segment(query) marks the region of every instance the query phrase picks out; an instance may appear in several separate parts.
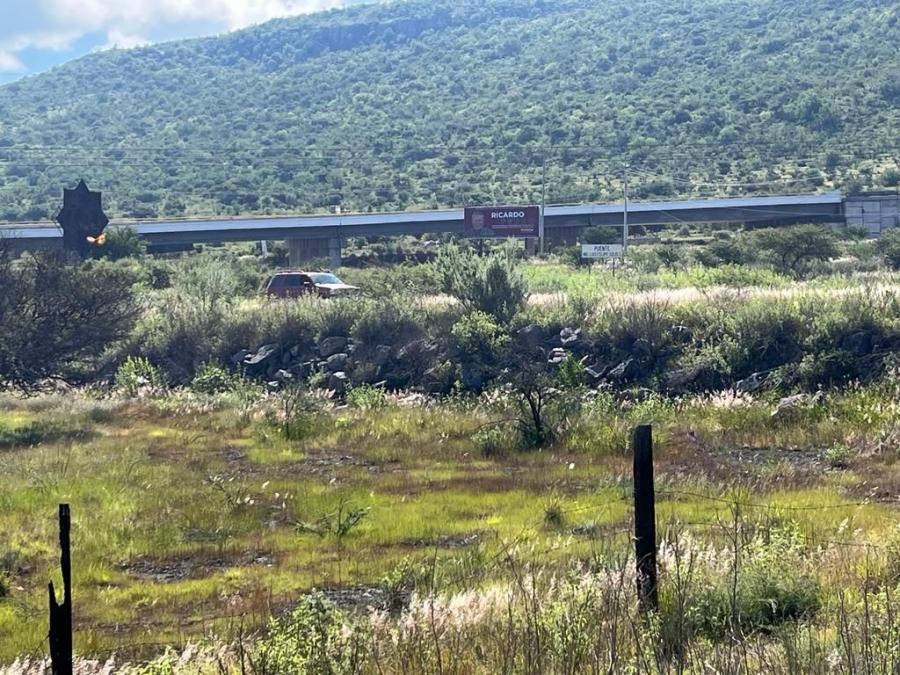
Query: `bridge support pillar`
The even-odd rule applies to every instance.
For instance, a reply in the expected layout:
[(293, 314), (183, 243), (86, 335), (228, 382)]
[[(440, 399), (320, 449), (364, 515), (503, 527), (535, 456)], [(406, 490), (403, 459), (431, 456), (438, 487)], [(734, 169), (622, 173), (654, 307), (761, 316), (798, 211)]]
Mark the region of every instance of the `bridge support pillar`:
[(336, 269), (340, 267), (342, 262), (342, 243), (340, 237), (333, 237), (328, 240), (329, 265), (332, 269)]
[(300, 267), (305, 263), (318, 259), (327, 258), (331, 267), (336, 269), (341, 263), (341, 240), (339, 237), (308, 239), (287, 239), (289, 250), (289, 259), (291, 267)]

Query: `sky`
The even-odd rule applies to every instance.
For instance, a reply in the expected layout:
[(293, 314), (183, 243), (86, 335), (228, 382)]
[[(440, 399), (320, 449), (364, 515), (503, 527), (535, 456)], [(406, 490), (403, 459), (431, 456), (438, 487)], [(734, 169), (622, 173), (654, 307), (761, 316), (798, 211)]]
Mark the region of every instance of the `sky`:
[(93, 51), (115, 47), (127, 48), (174, 39), (218, 34), (278, 17), (293, 15), (333, 8), (348, 4), (348, 0), (0, 0), (0, 85), (43, 70)]

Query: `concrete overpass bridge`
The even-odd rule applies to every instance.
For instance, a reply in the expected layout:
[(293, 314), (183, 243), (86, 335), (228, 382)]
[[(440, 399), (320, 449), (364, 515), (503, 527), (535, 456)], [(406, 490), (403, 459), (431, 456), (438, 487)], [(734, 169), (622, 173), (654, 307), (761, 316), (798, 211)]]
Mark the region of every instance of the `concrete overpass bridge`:
[[(178, 248), (198, 243), (218, 243), (234, 241), (284, 240), (289, 241), (292, 265), (311, 258), (328, 257), (334, 267), (339, 265), (342, 241), (351, 237), (413, 235), (436, 233), (464, 233), (464, 210), (452, 210), (384, 213), (155, 221), (116, 221), (111, 227), (134, 227), (152, 249)], [(838, 191), (822, 194), (648, 202), (633, 202), (628, 207), (628, 224), (650, 226), (690, 223), (735, 223), (779, 225), (807, 222), (841, 225), (846, 223), (846, 201)], [(553, 205), (545, 208), (545, 232), (550, 245), (575, 243), (581, 230), (594, 225), (623, 226), (624, 205), (618, 204)], [(57, 248), (62, 242), (62, 231), (52, 223), (23, 223), (0, 226), (0, 237), (15, 250)]]

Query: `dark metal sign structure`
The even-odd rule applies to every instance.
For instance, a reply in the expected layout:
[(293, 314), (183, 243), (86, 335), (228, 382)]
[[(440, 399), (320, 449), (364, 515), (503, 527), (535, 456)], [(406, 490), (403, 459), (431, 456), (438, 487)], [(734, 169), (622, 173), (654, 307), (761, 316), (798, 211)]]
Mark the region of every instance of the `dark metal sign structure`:
[(540, 218), (540, 206), (500, 206), (498, 207), (486, 207), (466, 208), (464, 215), (464, 234), (470, 238), (535, 238), (539, 236)]
[(109, 223), (109, 219), (102, 210), (102, 192), (89, 190), (84, 180), (80, 180), (77, 186), (73, 189), (64, 189), (64, 196), (63, 207), (56, 219), (63, 230), (63, 244), (65, 249), (84, 257), (89, 253), (92, 245), (102, 242), (103, 231)]

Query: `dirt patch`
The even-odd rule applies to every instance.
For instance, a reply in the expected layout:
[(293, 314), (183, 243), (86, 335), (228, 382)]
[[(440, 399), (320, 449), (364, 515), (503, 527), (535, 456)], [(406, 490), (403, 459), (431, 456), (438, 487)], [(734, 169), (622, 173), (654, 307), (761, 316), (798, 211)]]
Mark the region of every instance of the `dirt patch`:
[(491, 532), (487, 530), (478, 530), (472, 532), (441, 536), (431, 539), (425, 539), (407, 540), (400, 543), (401, 546), (417, 548), (428, 548), (463, 549), (474, 545), (485, 539)]
[(268, 552), (247, 552), (231, 554), (225, 553), (221, 554), (197, 552), (193, 552), (163, 559), (147, 557), (139, 557), (119, 566), (120, 569), (141, 580), (159, 583), (170, 583), (190, 579), (201, 579), (218, 572), (237, 567), (272, 567), (276, 561), (274, 555)]
[(316, 591), (340, 609), (348, 611), (366, 611), (370, 608), (378, 610), (383, 610), (388, 608), (390, 604), (390, 595), (385, 589), (378, 587), (371, 587), (359, 586), (361, 587), (321, 589)]
[(827, 473), (839, 470), (833, 467), (826, 456), (826, 448), (749, 447), (723, 448), (712, 447), (688, 432), (680, 435), (676, 432), (658, 459), (658, 474), (660, 479), (677, 480), (684, 478), (695, 480), (702, 479), (728, 486), (753, 484), (763, 479), (768, 489), (790, 487), (806, 487), (819, 484)]

